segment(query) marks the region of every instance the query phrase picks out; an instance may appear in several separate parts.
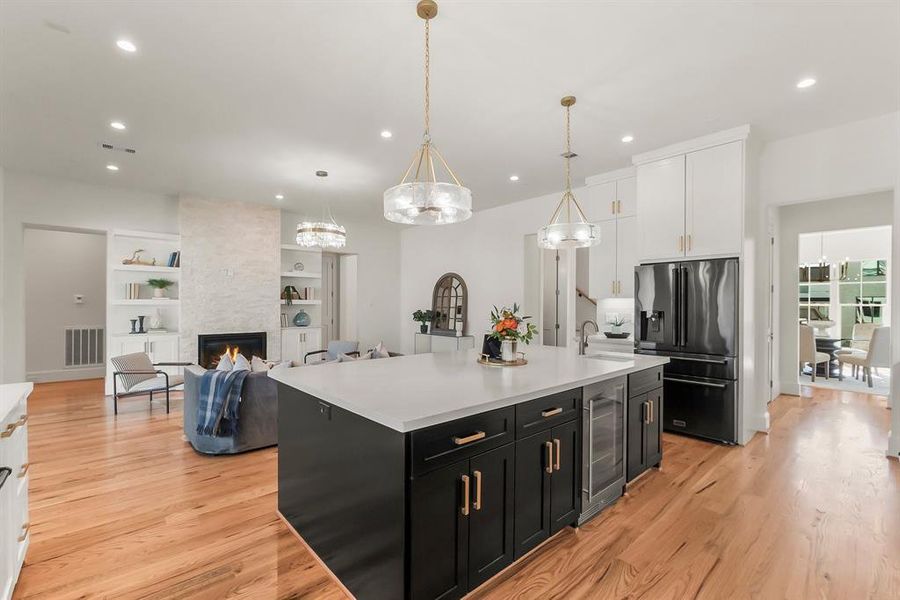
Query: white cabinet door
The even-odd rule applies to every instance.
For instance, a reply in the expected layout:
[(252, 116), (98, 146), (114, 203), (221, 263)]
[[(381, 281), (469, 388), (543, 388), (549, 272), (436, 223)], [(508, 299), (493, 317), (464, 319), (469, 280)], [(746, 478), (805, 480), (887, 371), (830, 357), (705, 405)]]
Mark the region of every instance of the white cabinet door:
[(122, 335), (120, 336), (114, 336), (110, 338), (110, 356), (113, 357), (134, 353), (148, 353), (148, 337), (145, 335)]
[(596, 224), (600, 230), (600, 244), (590, 247), (589, 262), (589, 279), (588, 294), (591, 299), (598, 300), (611, 297), (615, 295), (617, 245), (617, 235), (616, 220), (602, 221)]
[(743, 142), (738, 141), (690, 153), (686, 160), (686, 207), (685, 228), (687, 236), (686, 255), (692, 257), (718, 255), (739, 255), (742, 246), (743, 192)]
[[(176, 362), (180, 361), (180, 350), (179, 337), (176, 335), (153, 335), (148, 337), (148, 353), (153, 363), (168, 362)], [(180, 367), (157, 367), (171, 375), (177, 375), (182, 374), (183, 369)]]
[(318, 328), (313, 328), (304, 331), (301, 335), (301, 339), (305, 349), (305, 352), (311, 352), (321, 350), (323, 349), (322, 330)]
[(637, 216), (617, 219), (617, 240), (616, 244), (617, 250), (616, 257), (617, 297), (634, 297), (634, 268), (638, 265), (637, 244)]
[(595, 223), (616, 218), (616, 181), (587, 186), (578, 198), (579, 203), (584, 211), (588, 221)]
[(301, 330), (288, 328), (281, 331), (281, 361), (295, 361), (302, 362), (304, 353), (301, 341)]
[(685, 207), (685, 156), (682, 155), (637, 166), (636, 184), (638, 243), (638, 256), (641, 261), (659, 261), (683, 258), (684, 253)]
[(626, 217), (630, 217), (635, 216), (637, 211), (636, 198), (636, 177), (629, 177), (616, 181), (617, 217), (620, 219)]

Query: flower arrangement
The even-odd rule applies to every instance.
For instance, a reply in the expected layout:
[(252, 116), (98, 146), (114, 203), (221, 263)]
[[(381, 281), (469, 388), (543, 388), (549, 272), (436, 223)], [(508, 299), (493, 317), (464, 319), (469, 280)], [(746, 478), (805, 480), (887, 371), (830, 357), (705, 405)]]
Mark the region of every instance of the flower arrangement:
[[(524, 322), (531, 316), (519, 316), (519, 306), (515, 303), (512, 309), (503, 306), (500, 310), (494, 305), (491, 315), (492, 330), (491, 337), (498, 340), (519, 341), (529, 344), (537, 330), (536, 325)], [(519, 329), (524, 325), (524, 329)]]

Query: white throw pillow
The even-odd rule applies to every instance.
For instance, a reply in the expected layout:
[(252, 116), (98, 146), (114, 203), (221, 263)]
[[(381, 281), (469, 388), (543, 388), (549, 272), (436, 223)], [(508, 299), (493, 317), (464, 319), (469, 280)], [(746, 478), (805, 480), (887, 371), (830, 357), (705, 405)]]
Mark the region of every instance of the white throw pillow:
[(375, 347), (372, 351), (374, 353), (373, 358), (389, 358), (390, 356), (389, 352), (382, 340)]
[(242, 354), (238, 354), (234, 362), (233, 369), (235, 371), (251, 371), (251, 366), (249, 361)]
[(349, 362), (361, 360), (368, 360), (373, 358), (373, 352), (369, 351), (364, 354), (358, 357), (346, 354), (340, 354), (337, 358), (337, 362)]
[(224, 371), (230, 371), (234, 369), (234, 365), (229, 355), (226, 353), (221, 356), (218, 364), (215, 370)]
[(259, 357), (254, 355), (250, 362), (251, 370), (254, 372), (266, 372), (270, 369), (270, 365), (265, 362), (264, 360)]
[(288, 369), (292, 367), (292, 363), (289, 361), (284, 361), (274, 365), (268, 370), (268, 374), (282, 370)]

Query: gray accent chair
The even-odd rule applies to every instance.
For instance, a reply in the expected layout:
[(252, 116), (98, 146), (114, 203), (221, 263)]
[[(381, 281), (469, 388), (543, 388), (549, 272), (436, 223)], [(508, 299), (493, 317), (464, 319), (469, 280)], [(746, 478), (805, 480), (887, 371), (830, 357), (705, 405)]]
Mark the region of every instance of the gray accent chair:
[(170, 390), (181, 385), (185, 381), (181, 375), (170, 375), (163, 370), (155, 368), (162, 366), (185, 366), (191, 363), (169, 362), (153, 363), (148, 354), (144, 353), (134, 353), (110, 358), (114, 370), (113, 375), (113, 391), (114, 415), (118, 414), (118, 398), (139, 395), (149, 395), (151, 410), (154, 392), (164, 392), (166, 402), (166, 412), (170, 413)]
[[(304, 364), (316, 364), (320, 362), (333, 362), (337, 360), (339, 355), (343, 354), (359, 356), (359, 341), (332, 340), (328, 342), (327, 349), (306, 353), (304, 356)], [(310, 357), (317, 357), (310, 360)]]
[(277, 445), (278, 414), (277, 405), (277, 382), (265, 372), (252, 372), (245, 378), (239, 410), (238, 432), (233, 436), (217, 437), (204, 435), (197, 433), (197, 415), (201, 378), (207, 370), (195, 364), (185, 369), (185, 383), (183, 425), (184, 435), (196, 451), (204, 454), (217, 455), (235, 454), (271, 446)]

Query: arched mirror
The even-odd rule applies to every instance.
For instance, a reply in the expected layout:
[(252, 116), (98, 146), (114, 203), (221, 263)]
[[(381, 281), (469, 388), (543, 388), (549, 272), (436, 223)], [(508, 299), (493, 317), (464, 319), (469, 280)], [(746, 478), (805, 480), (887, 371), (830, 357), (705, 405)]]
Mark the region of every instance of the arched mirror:
[(439, 278), (434, 288), (433, 295), (432, 309), (434, 313), (434, 319), (432, 323), (432, 333), (439, 335), (464, 335), (467, 315), (467, 287), (461, 276), (455, 273), (447, 273)]

